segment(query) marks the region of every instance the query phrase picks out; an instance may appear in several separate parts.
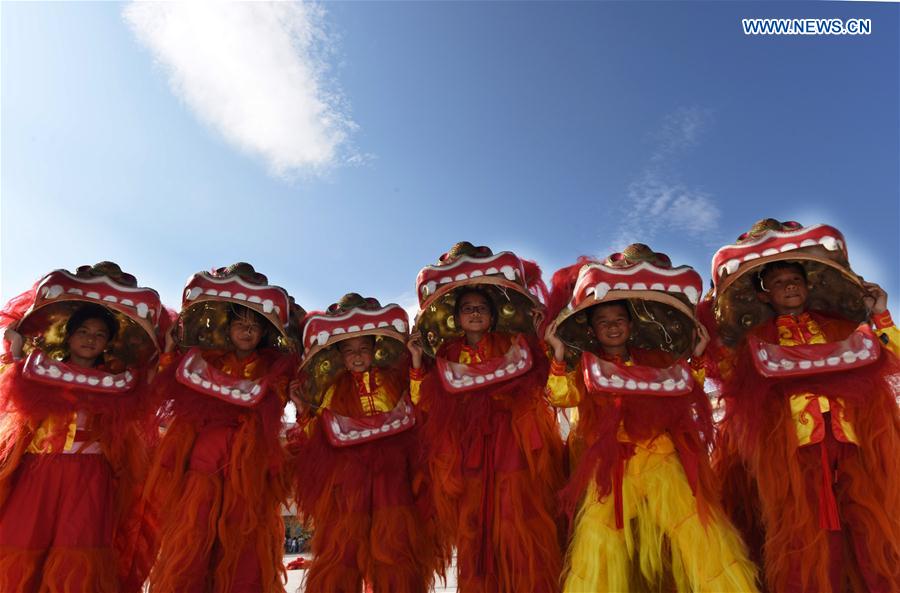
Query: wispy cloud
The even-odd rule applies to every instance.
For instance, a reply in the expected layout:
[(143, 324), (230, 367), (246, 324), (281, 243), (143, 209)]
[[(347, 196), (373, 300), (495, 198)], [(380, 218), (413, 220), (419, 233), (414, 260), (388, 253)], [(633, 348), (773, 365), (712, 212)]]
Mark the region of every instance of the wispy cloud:
[(347, 150), (348, 136), (356, 128), (345, 101), (329, 78), (328, 60), (333, 51), (333, 42), (325, 26), (325, 12), (321, 6), (298, 2), (135, 2), (125, 8), (124, 17), (140, 41), (149, 48), (167, 73), (172, 90), (203, 121), (217, 130), (231, 143), (246, 152), (262, 157), (276, 175), (286, 176), (322, 172), (338, 163), (358, 159)]
[(689, 186), (680, 180), (675, 167), (679, 159), (699, 143), (704, 132), (712, 122), (712, 112), (706, 109), (692, 107), (681, 109), (667, 116), (654, 137), (655, 147), (640, 175), (628, 186), (626, 194), (619, 207), (618, 218), (620, 225), (609, 246), (610, 250), (617, 250), (635, 242), (652, 243), (659, 232), (663, 231), (668, 234), (678, 233), (704, 243), (708, 240), (704, 235), (717, 228), (721, 214), (713, 196), (707, 192)]

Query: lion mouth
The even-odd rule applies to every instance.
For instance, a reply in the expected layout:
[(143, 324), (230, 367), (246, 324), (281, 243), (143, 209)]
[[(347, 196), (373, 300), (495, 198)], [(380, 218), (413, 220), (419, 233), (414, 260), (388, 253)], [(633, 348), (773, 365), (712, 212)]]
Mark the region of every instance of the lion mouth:
[(861, 325), (844, 340), (825, 344), (812, 344), (793, 346), (786, 346), (765, 342), (752, 335), (748, 337), (754, 364), (758, 372), (765, 377), (779, 377), (811, 375), (827, 372), (849, 370), (870, 364), (876, 361), (880, 354), (880, 347), (877, 340), (868, 327)]
[(197, 392), (203, 393), (230, 403), (247, 407), (253, 406), (262, 399), (266, 392), (266, 384), (264, 379), (257, 381), (246, 379), (236, 379), (209, 365), (206, 360), (202, 357), (198, 348), (192, 348), (184, 357), (176, 372), (177, 381)]
[(532, 368), (533, 360), (525, 339), (520, 334), (504, 355), (504, 356), (481, 363), (470, 365), (445, 360), (441, 358), (437, 358), (437, 364), (442, 383), (446, 390), (450, 392), (463, 392), (511, 380), (525, 374)]
[(38, 382), (76, 388), (101, 393), (124, 393), (133, 390), (137, 381), (136, 375), (129, 370), (119, 373), (109, 373), (99, 370), (73, 366), (63, 362), (52, 359), (39, 349), (35, 349), (28, 355), (23, 368), (23, 373), (25, 377)]
[(407, 398), (402, 398), (391, 411), (359, 419), (337, 414), (330, 410), (325, 410), (322, 415), (323, 426), (332, 445), (340, 447), (359, 444), (380, 439), (406, 431), (415, 424), (415, 419), (412, 406)]
[(692, 391), (695, 384), (693, 378), (684, 363), (677, 363), (669, 367), (661, 368), (640, 365), (626, 366), (602, 359), (592, 353), (585, 352), (582, 356), (585, 384), (591, 392), (644, 395), (653, 395), (666, 397), (686, 395)]

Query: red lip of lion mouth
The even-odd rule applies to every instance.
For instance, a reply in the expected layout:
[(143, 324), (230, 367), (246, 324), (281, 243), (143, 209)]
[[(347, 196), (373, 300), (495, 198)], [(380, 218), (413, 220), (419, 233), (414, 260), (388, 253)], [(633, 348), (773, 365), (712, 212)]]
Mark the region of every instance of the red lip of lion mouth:
[(258, 402), (266, 392), (266, 387), (264, 381), (258, 382), (246, 379), (235, 379), (220, 371), (209, 366), (196, 348), (191, 350), (185, 356), (176, 373), (176, 379), (181, 383), (197, 391), (237, 405), (251, 406)]
[(114, 374), (94, 369), (75, 367), (48, 357), (41, 351), (36, 349), (30, 353), (25, 363), (23, 371), (27, 378), (45, 383), (71, 386), (90, 391), (105, 393), (123, 393), (131, 391), (136, 386), (136, 375), (129, 370), (120, 373)]
[(438, 370), (444, 387), (451, 392), (462, 392), (509, 380), (525, 374), (532, 368), (533, 360), (524, 338), (520, 336), (510, 347), (504, 356), (493, 361), (471, 365), (452, 362), (438, 358)]

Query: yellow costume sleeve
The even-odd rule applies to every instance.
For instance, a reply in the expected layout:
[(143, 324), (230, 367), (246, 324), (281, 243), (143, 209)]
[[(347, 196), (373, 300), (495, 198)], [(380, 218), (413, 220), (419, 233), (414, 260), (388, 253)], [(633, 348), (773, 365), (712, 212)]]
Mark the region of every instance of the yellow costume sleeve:
[(578, 405), (582, 398), (582, 389), (578, 381), (578, 373), (580, 366), (573, 371), (567, 372), (566, 367), (564, 362), (558, 362), (554, 359), (551, 359), (551, 367), (545, 390), (546, 396), (551, 405), (558, 407), (573, 407)]
[(410, 367), (409, 372), (410, 385), (409, 387), (410, 397), (413, 404), (418, 405), (420, 398), (420, 389), (422, 381), (426, 374), (424, 366), (418, 369)]
[(887, 310), (882, 313), (872, 317), (872, 322), (875, 328), (875, 332), (881, 341), (884, 348), (891, 352), (895, 356), (900, 357), (900, 332), (893, 322), (890, 314)]
[(692, 364), (691, 373), (695, 382), (702, 387), (704, 386), (705, 382), (705, 376), (706, 372), (705, 368), (701, 367), (694, 367)]
[(316, 413), (318, 416), (321, 412), (330, 407), (331, 403), (334, 393), (335, 389), (335, 385), (333, 383), (327, 390), (322, 400), (321, 405), (317, 409)]

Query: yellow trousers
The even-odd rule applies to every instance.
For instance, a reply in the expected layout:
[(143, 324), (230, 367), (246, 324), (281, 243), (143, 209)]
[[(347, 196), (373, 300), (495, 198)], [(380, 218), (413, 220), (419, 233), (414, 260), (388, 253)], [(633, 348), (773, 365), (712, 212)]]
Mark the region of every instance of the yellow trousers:
[(622, 491), (624, 529), (616, 529), (613, 493), (598, 501), (595, 483), (591, 482), (576, 518), (575, 528), (566, 559), (564, 592), (581, 593), (674, 590), (681, 592), (757, 592), (755, 569), (735, 528), (728, 522), (719, 506), (711, 504), (706, 523), (701, 522), (697, 510), (697, 503), (672, 442), (667, 436), (661, 436), (650, 442), (636, 444), (636, 454), (626, 462)]

